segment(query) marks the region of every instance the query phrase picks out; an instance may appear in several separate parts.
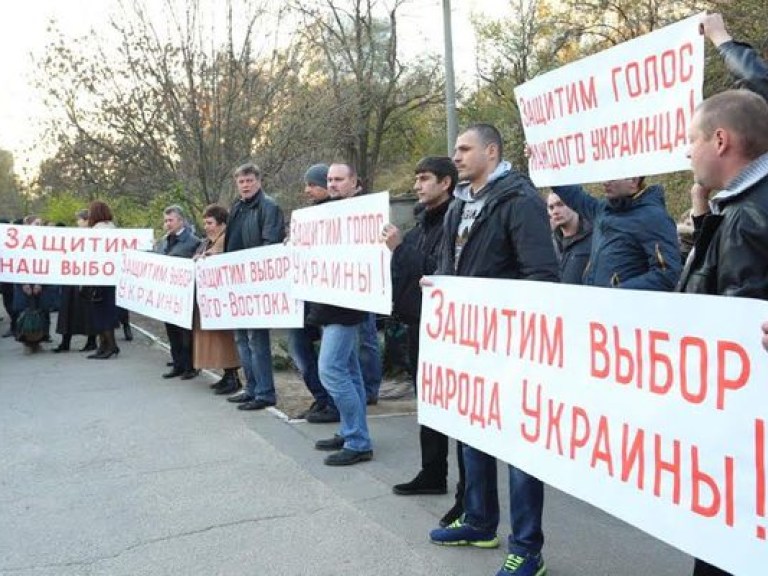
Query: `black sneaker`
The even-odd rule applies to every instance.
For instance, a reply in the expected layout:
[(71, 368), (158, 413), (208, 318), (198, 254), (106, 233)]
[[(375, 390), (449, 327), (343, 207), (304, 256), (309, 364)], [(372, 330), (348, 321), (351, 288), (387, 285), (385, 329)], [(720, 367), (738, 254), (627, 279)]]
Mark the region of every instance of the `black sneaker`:
[(463, 516), (464, 511), (462, 502), (456, 501), (451, 509), (440, 519), (439, 524), (443, 528), (447, 527), (452, 524)]
[(326, 405), (319, 409), (309, 413), (306, 417), (306, 421), (313, 424), (324, 423), (336, 423), (340, 422), (340, 417), (339, 413), (335, 408), (328, 405)]
[(317, 411), (323, 407), (318, 401), (313, 401), (309, 408), (299, 413), (296, 417), (298, 419), (307, 419), (309, 415), (316, 411)]
[(372, 460), (373, 455), (373, 450), (363, 451), (355, 451), (342, 448), (340, 451), (331, 454), (324, 459), (324, 463), (329, 466), (345, 466)]
[(273, 400), (272, 402), (260, 399), (254, 399), (247, 402), (242, 403), (236, 408), (239, 410), (249, 411), (260, 410), (264, 409), (268, 407), (275, 406), (276, 403)]
[(240, 404), (241, 403), (251, 402), (254, 398), (244, 391), (243, 391), (238, 394), (228, 397), (227, 400), (229, 402), (236, 403)]
[(422, 471), (415, 478), (409, 482), (395, 485), (392, 490), (394, 494), (407, 496), (410, 495), (440, 495), (448, 493), (445, 478), (441, 481), (428, 478)]
[(332, 451), (341, 450), (344, 445), (344, 438), (336, 433), (332, 438), (327, 439), (323, 439), (316, 441), (315, 445), (315, 449), (323, 451)]

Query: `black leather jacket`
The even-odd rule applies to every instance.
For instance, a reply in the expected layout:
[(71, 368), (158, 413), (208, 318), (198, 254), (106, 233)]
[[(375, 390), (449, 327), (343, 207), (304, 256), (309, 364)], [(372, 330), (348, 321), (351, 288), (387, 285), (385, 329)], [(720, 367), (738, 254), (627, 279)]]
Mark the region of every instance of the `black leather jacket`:
[[(230, 252), (237, 249), (244, 249), (279, 243), (285, 238), (285, 225), (283, 212), (276, 202), (260, 189), (251, 201), (244, 201), (240, 198), (232, 205), (225, 237), (225, 251)], [(240, 238), (233, 242), (232, 234), (240, 234)]]
[(680, 281), (679, 292), (745, 297), (768, 300), (768, 175), (761, 180), (739, 194), (725, 200), (718, 215), (710, 214), (695, 219), (696, 235), (693, 255), (689, 258)]
[(719, 45), (718, 50), (723, 58), (728, 69), (747, 88), (761, 95), (764, 99), (768, 100), (768, 65), (750, 45), (736, 41), (729, 41)]

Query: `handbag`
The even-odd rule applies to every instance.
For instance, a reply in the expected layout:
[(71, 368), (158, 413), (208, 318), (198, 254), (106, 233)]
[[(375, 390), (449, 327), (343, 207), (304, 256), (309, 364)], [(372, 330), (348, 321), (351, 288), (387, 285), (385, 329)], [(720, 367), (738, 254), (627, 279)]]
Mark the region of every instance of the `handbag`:
[(19, 316), (17, 322), (17, 341), (28, 344), (36, 344), (42, 341), (48, 335), (48, 323), (45, 312), (39, 308), (37, 298), (32, 298), (28, 307), (23, 310)]
[(81, 286), (79, 290), (80, 297), (89, 302), (95, 303), (102, 302), (104, 298), (103, 288), (99, 286)]

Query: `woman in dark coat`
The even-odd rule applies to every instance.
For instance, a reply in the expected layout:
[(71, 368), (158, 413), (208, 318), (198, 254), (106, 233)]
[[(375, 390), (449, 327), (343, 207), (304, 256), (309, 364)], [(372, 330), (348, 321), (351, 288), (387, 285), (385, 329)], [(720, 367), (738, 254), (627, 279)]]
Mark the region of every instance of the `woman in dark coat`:
[[(56, 328), (56, 332), (61, 335), (61, 343), (52, 351), (56, 353), (69, 351), (72, 335), (84, 335), (88, 337), (86, 344), (80, 351), (91, 351), (96, 350), (96, 334), (91, 324), (89, 315), (90, 307), (86, 301), (80, 294), (80, 286), (64, 285), (61, 289), (61, 298)], [(88, 226), (88, 210), (79, 210), (76, 215), (77, 226), (83, 228)]]
[[(91, 323), (93, 330), (99, 335), (99, 346), (96, 352), (86, 357), (90, 359), (109, 359), (118, 355), (120, 350), (116, 344), (114, 331), (118, 323), (118, 314), (115, 302), (115, 286), (104, 286), (102, 287), (88, 287), (93, 289), (86, 292), (92, 295), (88, 303)], [(88, 211), (88, 226), (92, 228), (115, 228), (111, 210), (105, 202), (95, 201), (90, 204)]]

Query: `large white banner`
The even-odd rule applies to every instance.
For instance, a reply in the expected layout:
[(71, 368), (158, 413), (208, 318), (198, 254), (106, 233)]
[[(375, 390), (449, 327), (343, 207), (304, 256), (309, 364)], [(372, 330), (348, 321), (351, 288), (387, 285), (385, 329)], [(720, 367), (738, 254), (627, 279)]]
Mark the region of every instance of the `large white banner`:
[(122, 252), (129, 249), (150, 250), (153, 244), (153, 230), (146, 229), (71, 228), (1, 224), (0, 229), (0, 282), (31, 283), (57, 285), (95, 285), (108, 286), (116, 284), (116, 270)]
[(197, 297), (202, 329), (269, 328), (303, 327), (303, 301), (295, 300), (290, 294), (291, 285), (289, 248), (283, 244), (266, 246), (212, 256), (196, 261)]
[(768, 565), (766, 490), (768, 486), (768, 447), (766, 441), (768, 414), (768, 353), (760, 347), (761, 322), (768, 319), (768, 302), (747, 299), (606, 289), (535, 282), (433, 277), (434, 286), (424, 289), (418, 378), (420, 423), (436, 429), (521, 468), (552, 485), (600, 508), (695, 556), (742, 576), (763, 576)]
[(532, 180), (539, 187), (584, 183), (686, 170), (690, 167), (686, 154), (689, 127), (694, 108), (702, 99), (704, 64), (704, 38), (699, 32), (700, 14), (537, 77), (514, 90), (530, 152), (529, 167)]
[(317, 206), (294, 210), (291, 218), (290, 237), (292, 273), (292, 294), (301, 300), (328, 303), (349, 308), (387, 314), (391, 312), (392, 291), (390, 269), (391, 254), (381, 237), (383, 227), (389, 220), (389, 192), (384, 192), (328, 202)]
[(194, 270), (195, 264), (192, 259), (167, 256), (150, 252), (130, 251), (122, 252), (117, 273), (116, 303), (119, 306), (156, 319), (188, 329), (192, 329), (192, 321), (195, 275)]

